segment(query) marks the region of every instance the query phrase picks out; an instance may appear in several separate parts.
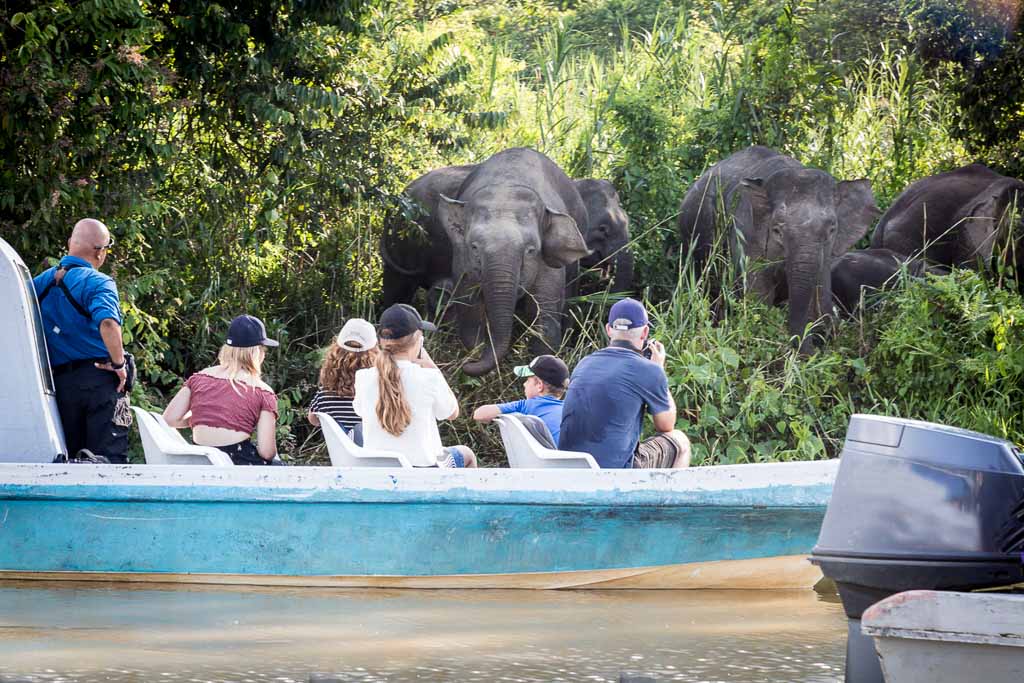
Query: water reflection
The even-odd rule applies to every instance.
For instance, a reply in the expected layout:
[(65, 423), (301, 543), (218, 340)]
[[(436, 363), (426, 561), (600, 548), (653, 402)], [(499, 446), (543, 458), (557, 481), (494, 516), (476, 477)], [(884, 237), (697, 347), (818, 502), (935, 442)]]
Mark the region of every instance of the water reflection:
[(199, 587), (165, 589), (30, 583), (0, 586), (0, 682), (188, 681), (262, 682), (465, 681), (612, 681), (649, 678), (658, 681), (841, 681), (846, 626), (840, 606), (811, 592), (580, 591), (576, 592), (504, 591), (425, 591), (225, 588)]

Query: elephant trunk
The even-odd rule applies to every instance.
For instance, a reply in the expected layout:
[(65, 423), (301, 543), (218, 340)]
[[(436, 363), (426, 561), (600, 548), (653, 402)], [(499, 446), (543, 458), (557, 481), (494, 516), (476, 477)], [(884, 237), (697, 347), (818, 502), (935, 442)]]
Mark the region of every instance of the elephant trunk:
[(794, 256), (793, 263), (787, 269), (787, 285), (789, 301), (789, 311), (788, 326), (790, 335), (800, 338), (799, 347), (801, 353), (812, 353), (815, 347), (815, 334), (806, 334), (808, 323), (815, 322), (831, 312), (831, 260), (827, 249), (818, 248), (808, 251), (803, 251)]
[(615, 274), (612, 289), (613, 292), (627, 292), (632, 289), (634, 260), (631, 248), (627, 245), (623, 245), (616, 254), (615, 263)]
[(486, 272), (486, 277), (481, 287), (483, 297), (485, 325), (483, 330), (485, 347), (480, 359), (465, 363), (462, 368), (465, 373), (472, 376), (479, 376), (494, 370), (499, 360), (504, 357), (509, 348), (519, 285), (517, 271), (506, 266), (491, 266)]

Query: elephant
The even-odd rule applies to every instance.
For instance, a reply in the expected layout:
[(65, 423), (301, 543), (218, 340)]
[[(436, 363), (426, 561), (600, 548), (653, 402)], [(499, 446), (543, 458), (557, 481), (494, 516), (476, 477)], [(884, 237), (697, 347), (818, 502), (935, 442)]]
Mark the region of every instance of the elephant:
[(410, 303), (419, 287), (435, 294), (431, 299), (437, 299), (437, 290), (451, 290), (452, 246), (446, 231), (436, 220), (438, 204), (442, 195), (454, 197), (465, 179), (478, 165), (471, 164), (438, 168), (419, 177), (406, 188), (404, 194), (413, 201), (414, 209), (419, 213), (416, 224), (418, 231), (411, 230), (407, 221), (393, 221), (387, 228), (381, 240), (380, 251), (383, 262), (383, 306), (387, 307), (395, 303)]
[(948, 274), (948, 269), (930, 264), (922, 258), (908, 258), (890, 249), (870, 248), (850, 251), (834, 259), (831, 272), (831, 285), (833, 301), (840, 312), (851, 316), (860, 304), (862, 287), (881, 291), (895, 286), (898, 280), (895, 276), (903, 267), (911, 277), (921, 277), (929, 273), (939, 275)]
[(804, 336), (807, 325), (832, 312), (831, 275), (832, 259), (848, 251), (867, 231), (879, 214), (869, 180), (838, 181), (824, 171), (807, 167), (792, 158), (766, 147), (754, 146), (735, 153), (706, 170), (688, 190), (681, 205), (677, 226), (684, 256), (689, 254), (692, 266), (700, 271), (710, 256), (719, 219), (727, 219), (729, 227), (726, 244), (734, 263), (743, 271), (751, 263), (745, 283), (748, 293), (774, 304), (789, 300), (788, 327), (790, 335), (801, 339), (800, 350), (806, 353), (814, 350), (811, 335)]
[[(451, 244), (445, 231), (435, 220), (437, 205), (441, 195), (452, 196), (478, 164), (467, 164), (439, 168), (425, 174), (411, 183), (404, 194), (414, 201), (421, 213), (418, 224), (422, 232), (417, 235), (409, 234), (407, 226), (396, 223), (387, 230), (381, 244), (384, 271), (383, 306), (401, 302), (411, 302), (417, 289), (428, 290), (428, 301), (432, 310), (440, 308), (439, 302), (444, 293), (451, 294)], [(607, 270), (614, 272), (611, 292), (626, 292), (633, 287), (633, 255), (630, 246), (629, 217), (622, 208), (618, 194), (611, 182), (601, 179), (580, 179), (573, 181), (584, 203), (588, 218), (586, 224), (579, 227), (592, 254), (578, 262), (585, 268), (608, 266)], [(578, 276), (578, 269), (571, 265), (566, 277), (574, 282)], [(567, 294), (575, 295), (575, 287), (570, 284)]]
[(492, 371), (509, 348), (517, 304), (523, 299), (528, 319), (536, 321), (543, 335), (537, 349), (556, 349), (561, 344), (566, 267), (591, 254), (581, 230), (588, 225), (587, 209), (575, 185), (555, 163), (539, 152), (524, 147), (501, 151), (478, 165), (448, 167), (430, 172), (413, 182), (406, 191), (425, 211), (419, 222), (424, 234), (416, 240), (389, 230), (380, 246), (385, 266), (384, 304), (410, 300), (418, 287), (451, 289), (454, 313), (461, 341), (468, 349), (485, 342), (483, 356), (462, 366), (467, 374), (477, 376)]
[(620, 203), (619, 196), (612, 183), (602, 179), (579, 179), (574, 182), (586, 206), (589, 223), (583, 233), (588, 247), (593, 253), (579, 262), (585, 268), (602, 268), (614, 272), (611, 288), (611, 292), (627, 292), (633, 287), (633, 256), (630, 244), (629, 218)]
[(1011, 231), (1009, 208), (1024, 204), (1024, 182), (1000, 174), (980, 164), (973, 164), (950, 171), (926, 177), (915, 182), (900, 194), (882, 217), (871, 239), (871, 247), (887, 248), (905, 256), (921, 256), (930, 261), (950, 267), (957, 266), (982, 269), (990, 265), (995, 252), (1008, 243), (1007, 237), (1013, 235), (1015, 258), (1010, 260), (1019, 273), (1024, 265), (1024, 245), (1017, 243), (1024, 227), (1024, 217), (1018, 212), (1017, 222)]

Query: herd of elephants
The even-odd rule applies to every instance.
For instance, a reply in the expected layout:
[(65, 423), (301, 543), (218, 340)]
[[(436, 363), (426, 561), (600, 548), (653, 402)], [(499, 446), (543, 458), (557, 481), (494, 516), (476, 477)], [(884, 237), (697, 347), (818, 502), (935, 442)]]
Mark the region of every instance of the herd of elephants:
[[(1024, 183), (975, 164), (917, 180), (902, 192), (881, 218), (869, 180), (840, 180), (769, 148), (754, 146), (735, 153), (710, 167), (687, 190), (678, 217), (678, 246), (693, 268), (703, 268), (719, 236), (742, 276), (744, 292), (772, 304), (788, 303), (788, 330), (808, 352), (815, 342), (805, 332), (810, 324), (838, 310), (852, 312), (860, 300), (862, 287), (883, 288), (901, 268), (916, 276), (927, 272), (944, 273), (952, 267), (984, 268), (1024, 231), (1017, 204), (1024, 201)], [(414, 220), (390, 226), (380, 244), (384, 270), (384, 305), (411, 301), (419, 288), (426, 289), (432, 306), (454, 324), (466, 349), (484, 345), (480, 358), (462, 365), (466, 374), (481, 375), (494, 369), (509, 349), (515, 320), (519, 315), (541, 333), (530, 342), (534, 352), (560, 347), (566, 297), (575, 295), (579, 267), (601, 267), (613, 292), (627, 292), (632, 288), (633, 270), (628, 219), (613, 185), (605, 180), (572, 180), (544, 154), (527, 148), (502, 150), (481, 163), (435, 169), (412, 182), (405, 191), (416, 211)], [(878, 220), (868, 249), (851, 250)]]

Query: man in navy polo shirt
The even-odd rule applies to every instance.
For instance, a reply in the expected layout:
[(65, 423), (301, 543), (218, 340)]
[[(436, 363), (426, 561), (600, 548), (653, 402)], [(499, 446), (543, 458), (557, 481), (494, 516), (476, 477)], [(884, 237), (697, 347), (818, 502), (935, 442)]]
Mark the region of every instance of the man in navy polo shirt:
[(127, 376), (122, 338), (120, 305), (117, 288), (111, 277), (99, 272), (113, 243), (108, 228), (98, 220), (84, 218), (75, 225), (68, 243), (68, 255), (64, 256), (57, 267), (48, 269), (34, 278), (56, 391), (56, 398), (69, 454), (75, 454), (84, 447), (116, 464), (126, 462), (130, 415), (123, 391)]
[[(640, 302), (627, 298), (612, 305), (606, 327), (610, 345), (585, 357), (574, 369), (564, 403), (559, 448), (566, 451), (581, 451), (591, 454), (602, 468), (675, 468), (688, 466), (690, 458), (690, 443), (686, 436), (675, 428), (676, 406), (668, 390), (668, 380), (664, 371), (665, 347), (658, 341), (650, 341), (651, 360), (641, 355), (649, 334), (649, 323), (646, 311)], [(651, 413), (658, 434), (640, 443), (644, 413)]]

